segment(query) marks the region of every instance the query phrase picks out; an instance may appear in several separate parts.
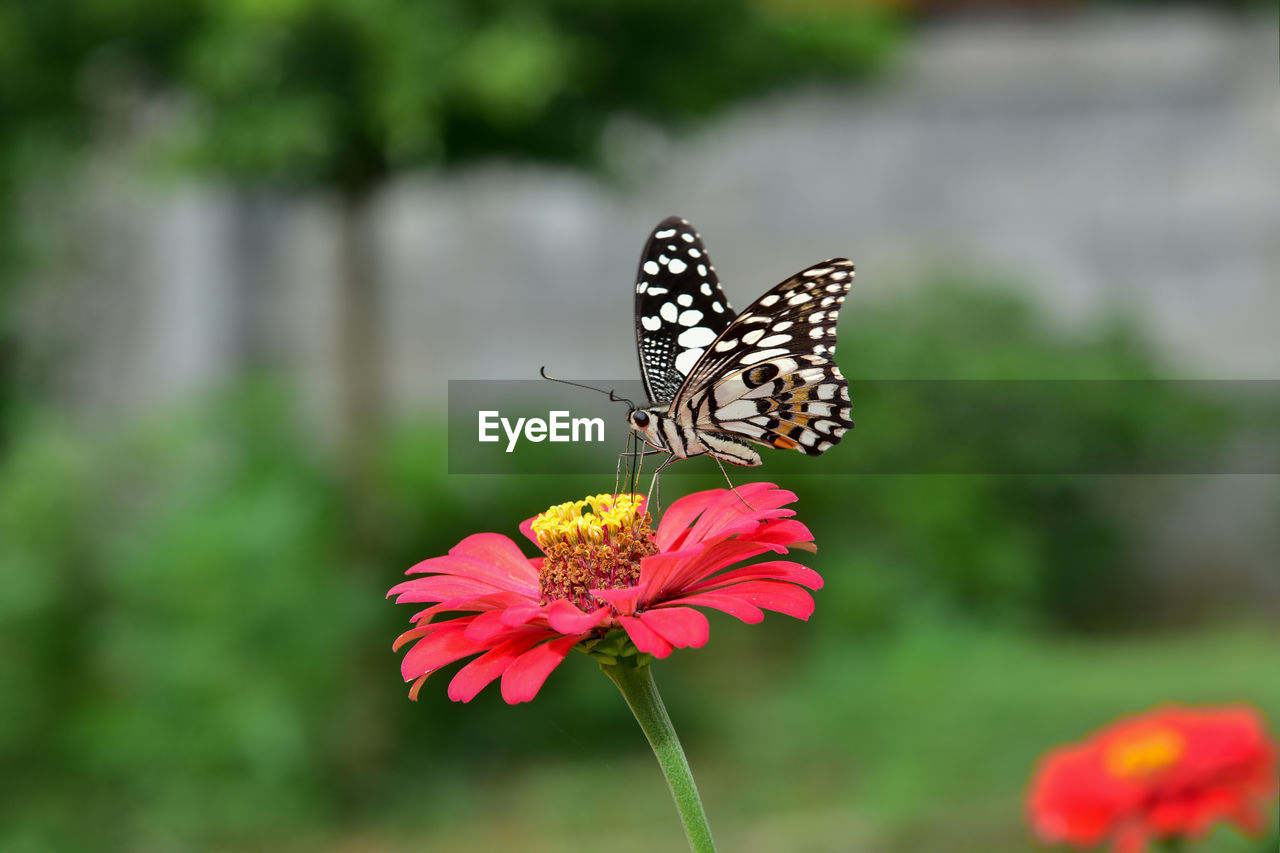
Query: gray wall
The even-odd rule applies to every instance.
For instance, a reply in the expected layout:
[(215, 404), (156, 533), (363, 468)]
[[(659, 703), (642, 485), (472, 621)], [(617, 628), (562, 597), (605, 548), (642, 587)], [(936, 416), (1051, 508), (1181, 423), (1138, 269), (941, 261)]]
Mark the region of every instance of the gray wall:
[[(543, 362), (570, 376), (627, 377), (636, 373), (629, 291), (637, 256), (650, 225), (671, 212), (687, 216), (701, 229), (736, 306), (806, 264), (837, 253), (853, 257), (860, 272), (848, 312), (864, 300), (893, 299), (930, 269), (972, 270), (1006, 275), (1028, 287), (1068, 327), (1118, 304), (1139, 315), (1185, 377), (1280, 377), (1280, 111), (1277, 107), (1276, 24), (1181, 12), (1025, 22), (984, 21), (941, 26), (917, 36), (879, 84), (858, 91), (795, 91), (743, 108), (694, 136), (677, 139), (625, 119), (610, 134), (611, 181), (530, 166), (496, 165), (449, 176), (424, 175), (398, 181), (377, 201), (377, 236), (385, 266), (385, 391), (399, 411), (441, 403), (446, 378), (529, 378)], [(51, 259), (26, 314), (40, 369), (55, 379), (69, 405), (105, 418), (226, 381), (247, 367), (267, 365), (294, 373), (322, 424), (334, 408), (335, 318), (334, 208), (326, 198), (245, 197), (222, 187), (165, 180), (145, 171), (137, 145), (101, 150), (70, 194), (32, 195), (32, 222)]]

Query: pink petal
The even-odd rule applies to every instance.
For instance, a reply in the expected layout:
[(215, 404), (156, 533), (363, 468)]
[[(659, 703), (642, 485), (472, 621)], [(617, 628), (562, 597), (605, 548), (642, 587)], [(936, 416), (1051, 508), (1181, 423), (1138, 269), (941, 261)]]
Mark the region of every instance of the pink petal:
[(541, 546), (538, 542), (532, 530), (532, 525), (538, 516), (533, 516), (520, 523), (519, 528), (520, 532), (531, 542), (541, 550)]
[(815, 590), (823, 588), (823, 580), (818, 573), (801, 564), (790, 561), (769, 561), (722, 572), (689, 589), (694, 592), (720, 588), (743, 581), (763, 579), (789, 581)]
[(732, 539), (703, 545), (701, 552), (696, 548), (665, 555), (657, 555), (647, 558), (642, 562), (641, 579), (649, 585), (651, 592), (647, 600), (657, 602), (674, 595), (682, 594), (687, 589), (722, 569), (770, 550), (770, 546), (761, 546), (749, 540), (741, 539)]
[(486, 582), (452, 575), (432, 575), (427, 577), (417, 578), (398, 584), (389, 591), (388, 595), (397, 594), (396, 603), (440, 601), (451, 598), (475, 597), (495, 594), (501, 592), (499, 588)]
[(806, 621), (814, 610), (815, 606), (812, 596), (802, 588), (786, 582), (766, 580), (757, 580), (744, 582), (718, 590), (719, 593), (738, 597), (758, 607), (792, 616)]
[(797, 500), (794, 494), (768, 483), (750, 483), (739, 487), (735, 491), (720, 490), (719, 499), (705, 510), (693, 527), (685, 541), (686, 545), (703, 541), (713, 536), (742, 532), (750, 529), (752, 522), (794, 514), (792, 510), (780, 509), (785, 505)]
[(543, 610), (550, 628), (561, 634), (582, 634), (594, 628), (607, 618), (611, 608), (607, 607), (599, 608), (591, 613), (585, 613), (567, 600), (557, 600)]
[(772, 544), (787, 548), (799, 548), (805, 550), (812, 550), (813, 535), (807, 526), (794, 519), (773, 519), (763, 525), (748, 537), (754, 541)]
[(497, 610), (491, 610), (476, 615), (471, 621), (464, 632), (466, 639), (479, 645), (489, 645), (494, 638), (509, 631), (510, 627), (503, 622), (505, 611)]
[(428, 675), (422, 675), (413, 681), (409, 693), (409, 697), (411, 701), (417, 701), (422, 686), (428, 678)]
[(408, 570), (407, 574), (440, 574), (480, 581), (495, 587), (527, 595), (537, 592), (537, 574), (529, 561), (509, 538), (494, 533), (483, 533), (469, 536), (453, 547), (447, 555), (422, 560)]
[(1241, 826), (1247, 833), (1256, 835), (1261, 834), (1266, 827), (1268, 821), (1266, 813), (1258, 806), (1266, 801), (1262, 797), (1257, 804), (1242, 801), (1235, 804), (1224, 816), (1229, 820), (1233, 820)]
[(525, 624), (532, 621), (542, 614), (542, 605), (534, 604), (524, 604), (506, 608), (503, 612), (502, 622), (509, 627), (513, 627)]
[(412, 623), (430, 623), (432, 619), (441, 609), (439, 605), (435, 605), (418, 612), (411, 617), (409, 621)]
[(516, 659), (502, 675), (501, 692), (503, 698), (509, 705), (533, 699), (551, 672), (562, 662), (574, 645), (584, 638), (579, 635), (555, 639), (534, 647)]
[(465, 665), (454, 677), (449, 684), (448, 697), (453, 701), (470, 702), (483, 688), (502, 675), (518, 657), (546, 638), (549, 634), (544, 631), (533, 630), (524, 632), (507, 640)]
[(709, 624), (705, 615), (698, 611), (688, 607), (666, 607), (643, 612), (638, 617), (642, 623), (668, 641), (672, 646), (680, 648), (692, 647), (696, 648), (704, 646), (709, 638)]
[(427, 558), (415, 564), (406, 570), (405, 574), (411, 575), (418, 574), (439, 574), (470, 575), (471, 561), (467, 559), (454, 557), (447, 554)]
[(664, 658), (671, 654), (673, 647), (671, 643), (646, 625), (638, 617), (628, 616), (618, 616), (618, 621), (625, 630), (638, 650), (652, 654), (658, 658)]
[(590, 594), (608, 602), (618, 614), (629, 615), (634, 613), (639, 601), (646, 596), (648, 587), (646, 583), (642, 582), (635, 586), (616, 589), (592, 589)]
[[(795, 500), (795, 494), (766, 483), (753, 483), (739, 488), (736, 493), (728, 490), (714, 490), (695, 494), (676, 502), (663, 520), (657, 540), (668, 551), (644, 560), (641, 579), (650, 585), (649, 602), (657, 602), (681, 592), (685, 587), (735, 563), (767, 551), (785, 552), (789, 546), (805, 543), (813, 537), (805, 526), (784, 517), (795, 513), (782, 506)], [(679, 527), (687, 524), (701, 512), (686, 535)], [(705, 545), (704, 554), (697, 555), (698, 543)], [(677, 547), (681, 550), (673, 554), (669, 549)]]
[(410, 629), (401, 634), (393, 643), (393, 652), (398, 650), (408, 641), (419, 638), (436, 630), (438, 626), (429, 624)]
[(463, 634), (469, 619), (464, 619), (442, 624), (438, 630), (420, 640), (409, 649), (402, 661), (402, 675), (406, 681), (431, 672), (454, 661), (485, 650), (485, 646), (468, 641)]
[(449, 554), (473, 559), (494, 570), (490, 574), (496, 578), (507, 579), (524, 586), (531, 584), (536, 586), (538, 582), (537, 574), (530, 568), (529, 561), (513, 540), (506, 536), (494, 533), (478, 533), (466, 537), (450, 550)]
[(715, 503), (723, 489), (713, 489), (690, 494), (676, 500), (664, 513), (655, 534), (655, 541), (661, 551), (667, 551), (678, 547), (688, 534), (688, 529), (694, 520), (711, 505)]
[(689, 577), (701, 578), (714, 569), (706, 568), (701, 558), (704, 550), (702, 545), (677, 551), (657, 554), (643, 558), (641, 565), (641, 585), (646, 586), (646, 592), (641, 600), (646, 602), (661, 601), (675, 590), (679, 590)]
[(780, 554), (786, 551), (784, 547), (768, 542), (762, 542), (751, 536), (717, 541), (707, 544), (704, 551), (704, 560), (709, 563), (714, 563), (716, 570), (735, 564), (767, 552)]
[(762, 610), (744, 599), (733, 595), (719, 592), (707, 592), (673, 600), (668, 603), (712, 608), (726, 613), (750, 624), (760, 623), (765, 615)]
[(1112, 850), (1116, 853), (1142, 853), (1148, 848), (1149, 834), (1140, 821), (1135, 819), (1126, 822), (1119, 826), (1112, 838)]
[(702, 534), (696, 534), (686, 541), (685, 547), (698, 542), (720, 541), (732, 537), (740, 537), (747, 540), (763, 539), (765, 529), (786, 520), (783, 516), (792, 515), (795, 511), (788, 509), (775, 509), (747, 515), (729, 516), (724, 518)]
[(442, 612), (481, 612), (489, 610), (506, 610), (528, 600), (508, 592), (497, 592), (490, 595), (476, 597), (470, 595), (444, 600), (415, 614), (409, 621), (418, 622), (429, 619)]

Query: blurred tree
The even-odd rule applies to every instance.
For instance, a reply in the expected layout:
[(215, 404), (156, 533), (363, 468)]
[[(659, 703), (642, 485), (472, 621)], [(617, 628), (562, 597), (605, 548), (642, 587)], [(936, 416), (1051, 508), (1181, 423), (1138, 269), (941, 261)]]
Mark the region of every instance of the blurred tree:
[(693, 5), (666, 0), (635, 0), (601, 5), (583, 0), (407, 2), (403, 0), (291, 0), (203, 4), (195, 26), (174, 20), (183, 39), (168, 82), (191, 99), (179, 129), (192, 164), (238, 180), (326, 190), (335, 193), (340, 214), (343, 445), (349, 474), (363, 479), (379, 412), (378, 273), (367, 213), (378, 188), (397, 170), (410, 167), (444, 167), (488, 156), (512, 156), (597, 167), (601, 130), (619, 113), (676, 126), (694, 121), (735, 100), (781, 83), (815, 75), (846, 76), (866, 71), (889, 46), (892, 20), (881, 8), (863, 4), (785, 12), (743, 0), (718, 0)]
[[(27, 156), (86, 145), (97, 129), (156, 132), (184, 166), (256, 189), (269, 186), (332, 193), (339, 211), (341, 424), (346, 503), (337, 535), (346, 566), (358, 566), (378, 549), (372, 458), (381, 407), (379, 270), (369, 214), (379, 188), (400, 169), (448, 167), (479, 158), (505, 156), (598, 167), (600, 132), (619, 114), (673, 126), (687, 125), (736, 100), (782, 83), (819, 76), (843, 78), (869, 70), (892, 42), (893, 17), (883, 6), (859, 3), (786, 9), (743, 0), (715, 0), (694, 4), (665, 0), (626, 0), (605, 4), (576, 0), (205, 0), (176, 4), (156, 0), (22, 0), (0, 10), (0, 126), (9, 128), (0, 144), (0, 174), (14, 176)], [(356, 781), (378, 747), (355, 724), (343, 726), (342, 775)], [(347, 721), (377, 715), (362, 705), (379, 693), (355, 687), (348, 692)], [(379, 669), (355, 654), (345, 670), (356, 682)]]
[(5, 448), (11, 412), (20, 392), (13, 312), (16, 281), (13, 271), (24, 252), (17, 207), (24, 180), (55, 171), (56, 164), (84, 151), (103, 117), (102, 107), (119, 91), (153, 88), (171, 75), (198, 19), (196, 7), (148, 0), (47, 0), (17, 0), (0, 5), (0, 452)]
[(680, 126), (739, 98), (803, 76), (856, 74), (867, 70), (888, 44), (890, 17), (864, 4), (786, 13), (743, 0), (691, 4), (656, 0), (597, 4), (583, 0), (406, 2), (402, 0), (295, 0), (209, 4), (184, 53), (176, 84), (194, 99), (184, 128), (197, 163), (234, 178), (327, 189), (336, 193), (341, 219), (343, 441), (349, 474), (365, 476), (369, 444), (380, 412), (378, 348), (379, 278), (367, 213), (378, 188), (397, 168), (451, 165), (489, 156), (516, 156), (592, 167), (598, 165), (600, 133), (620, 113)]
[(147, 103), (163, 92), (183, 103), (177, 129), (190, 165), (239, 181), (333, 191), (341, 212), (344, 445), (351, 473), (366, 470), (367, 447), (379, 413), (377, 258), (370, 243), (368, 211), (377, 189), (396, 169), (446, 166), (488, 156), (514, 156), (596, 167), (600, 132), (619, 113), (677, 126), (699, 119), (735, 100), (785, 82), (817, 76), (845, 77), (867, 71), (892, 43), (893, 17), (881, 4), (819, 4), (793, 9), (740, 0), (688, 4), (667, 0), (629, 0), (604, 5), (578, 0), (434, 0), (245, 0), (172, 4), (149, 0), (57, 0), (6, 4), (0, 15), (0, 130), (0, 185), (2, 193), (24, 152), (81, 143), (104, 103)]

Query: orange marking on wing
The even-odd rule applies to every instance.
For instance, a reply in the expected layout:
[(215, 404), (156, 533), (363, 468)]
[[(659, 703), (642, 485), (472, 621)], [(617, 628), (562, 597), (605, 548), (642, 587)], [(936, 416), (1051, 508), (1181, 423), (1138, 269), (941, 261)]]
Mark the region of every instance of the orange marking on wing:
[(795, 449), (799, 446), (797, 442), (789, 438), (781, 436), (774, 436), (772, 439), (772, 445), (777, 448), (786, 449)]

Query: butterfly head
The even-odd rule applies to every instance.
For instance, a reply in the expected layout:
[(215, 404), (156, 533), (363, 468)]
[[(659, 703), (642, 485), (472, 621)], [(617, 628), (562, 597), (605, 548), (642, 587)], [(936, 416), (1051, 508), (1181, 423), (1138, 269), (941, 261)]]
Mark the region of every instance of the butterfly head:
[(654, 409), (636, 408), (630, 411), (628, 415), (629, 427), (648, 444), (658, 449), (667, 449), (660, 426), (662, 415)]

